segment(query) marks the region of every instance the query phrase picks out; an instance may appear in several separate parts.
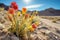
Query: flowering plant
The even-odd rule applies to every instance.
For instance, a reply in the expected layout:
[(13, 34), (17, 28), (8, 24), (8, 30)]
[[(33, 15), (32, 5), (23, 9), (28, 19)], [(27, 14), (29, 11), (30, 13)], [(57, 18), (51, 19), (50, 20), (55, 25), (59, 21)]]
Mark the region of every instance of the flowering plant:
[(26, 8), (22, 8), (22, 12), (18, 11), (18, 7), (16, 3), (17, 2), (12, 2), (11, 5), (13, 7), (9, 8), (8, 12), (8, 14), (9, 12), (8, 17), (11, 22), (11, 28), (8, 30), (11, 32), (16, 34), (16, 35), (21, 37), (22, 36), (26, 36), (28, 32), (32, 32), (31, 33), (36, 29), (39, 24), (39, 17), (35, 15), (37, 14), (33, 13), (32, 14), (32, 15), (27, 13), (27, 9)]

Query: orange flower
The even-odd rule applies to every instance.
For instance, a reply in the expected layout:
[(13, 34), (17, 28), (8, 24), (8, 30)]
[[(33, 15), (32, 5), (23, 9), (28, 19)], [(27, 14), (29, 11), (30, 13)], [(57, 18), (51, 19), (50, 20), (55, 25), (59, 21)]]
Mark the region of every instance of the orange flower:
[(8, 12), (11, 14), (14, 14), (15, 12), (13, 8), (9, 8)]
[(22, 8), (23, 15), (24, 14), (25, 14), (27, 10), (26, 8)]
[(32, 29), (33, 27), (35, 29), (37, 26), (34, 22), (32, 25)]

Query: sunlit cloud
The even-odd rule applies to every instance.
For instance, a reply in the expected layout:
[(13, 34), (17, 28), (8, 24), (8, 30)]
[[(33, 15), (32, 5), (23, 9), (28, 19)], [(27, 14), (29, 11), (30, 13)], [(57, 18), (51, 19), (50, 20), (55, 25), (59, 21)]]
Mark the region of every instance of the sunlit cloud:
[(28, 4), (33, 0), (22, 0), (27, 4)]
[(37, 5), (33, 5), (25, 6), (25, 8), (29, 9), (34, 8), (38, 8), (44, 5), (42, 4), (35, 4)]

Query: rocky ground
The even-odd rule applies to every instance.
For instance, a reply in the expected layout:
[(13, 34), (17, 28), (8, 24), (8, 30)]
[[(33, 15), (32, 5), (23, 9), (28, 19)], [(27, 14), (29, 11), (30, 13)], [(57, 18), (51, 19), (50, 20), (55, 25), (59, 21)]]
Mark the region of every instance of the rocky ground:
[[(45, 19), (41, 19), (41, 23), (39, 27), (38, 27), (33, 35), (36, 37), (34, 38), (33, 36), (34, 40), (36, 40), (60, 40), (60, 24), (58, 24), (50, 22), (50, 20)], [(35, 39), (35, 38), (36, 38), (37, 39)]]
[[(37, 27), (37, 29), (33, 33), (32, 32), (30, 36), (31, 36), (31, 40), (60, 40), (60, 24), (54, 23), (52, 21), (48, 19), (45, 19), (45, 18), (40, 18), (40, 22), (41, 24), (39, 25), (39, 27)], [(13, 34), (12, 33), (6, 32), (6, 29), (8, 29), (11, 26), (9, 25), (10, 24), (10, 21), (8, 21), (6, 18), (7, 17), (6, 14), (3, 14), (6, 13), (6, 11), (3, 11), (4, 13), (0, 12), (0, 40), (19, 40), (20, 39)], [(5, 29), (5, 28), (7, 28)], [(59, 22), (60, 23), (60, 22)], [(9, 27), (8, 27), (9, 26)]]

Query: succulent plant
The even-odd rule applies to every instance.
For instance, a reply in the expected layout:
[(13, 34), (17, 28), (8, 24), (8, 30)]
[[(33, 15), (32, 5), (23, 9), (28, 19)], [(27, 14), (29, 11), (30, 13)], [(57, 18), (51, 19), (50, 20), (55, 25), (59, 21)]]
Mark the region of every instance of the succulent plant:
[(10, 6), (12, 7), (9, 7), (8, 11), (7, 12), (7, 19), (11, 22), (10, 26), (11, 24), (11, 28), (8, 29), (8, 31), (15, 34), (16, 36), (21, 37), (23, 38), (28, 36), (28, 39), (30, 34), (30, 33), (34, 32), (34, 31), (37, 27), (39, 24), (39, 16), (36, 16), (36, 13), (34, 13), (31, 15), (26, 13), (27, 11), (27, 9), (26, 8), (22, 8), (22, 12), (18, 11), (18, 7), (16, 3), (17, 2), (12, 2)]

